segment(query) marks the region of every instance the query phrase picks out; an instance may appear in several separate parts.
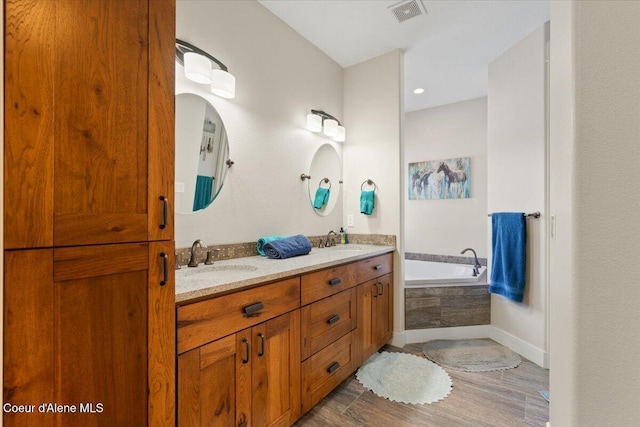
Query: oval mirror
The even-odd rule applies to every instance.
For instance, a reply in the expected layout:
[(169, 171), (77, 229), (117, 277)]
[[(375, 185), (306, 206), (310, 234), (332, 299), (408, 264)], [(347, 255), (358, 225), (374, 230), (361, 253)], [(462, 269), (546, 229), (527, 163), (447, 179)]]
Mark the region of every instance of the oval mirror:
[(217, 196), (222, 188), (228, 167), (226, 163), (229, 157), (228, 139), (223, 121), (211, 103), (201, 96), (191, 93), (176, 94), (175, 105), (175, 207), (177, 213), (185, 214), (199, 211), (209, 206)]
[(338, 154), (333, 146), (329, 144), (324, 144), (318, 148), (312, 160), (309, 174), (311, 178), (308, 179), (308, 189), (310, 202), (314, 212), (321, 216), (326, 216), (330, 214), (334, 208), (340, 196), (340, 192), (342, 185), (342, 177), (340, 160)]

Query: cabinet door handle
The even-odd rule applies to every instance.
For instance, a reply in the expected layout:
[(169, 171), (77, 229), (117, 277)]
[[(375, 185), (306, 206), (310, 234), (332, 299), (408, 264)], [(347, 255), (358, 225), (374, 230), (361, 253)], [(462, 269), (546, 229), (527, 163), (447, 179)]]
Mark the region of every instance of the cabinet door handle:
[(242, 311), (245, 317), (251, 317), (256, 316), (258, 315), (260, 310), (261, 310), (265, 307), (264, 306), (262, 302), (257, 302), (246, 306), (242, 308)]
[(382, 282), (378, 282), (378, 283), (380, 286), (380, 290), (379, 295), (382, 296), (384, 291), (384, 284)]
[(249, 362), (249, 344), (247, 339), (245, 338), (242, 339), (242, 344), (244, 348), (244, 356), (242, 359), (242, 363), (245, 364)]
[(332, 278), (334, 279), (329, 280), (329, 285), (336, 285), (341, 283), (341, 279), (339, 278)]
[(332, 324), (335, 323), (340, 320), (340, 316), (338, 315), (332, 315), (327, 321), (328, 324)]
[(376, 264), (373, 268), (376, 270), (381, 270), (383, 267), (383, 265), (379, 264), (377, 266)]
[(260, 341), (260, 345), (259, 350), (257, 354), (258, 357), (262, 357), (264, 355), (265, 349), (265, 344), (264, 342), (265, 338), (263, 334), (262, 333), (258, 333), (258, 337)]
[(336, 371), (340, 366), (339, 362), (334, 362), (327, 368), (327, 372), (331, 374), (332, 373)]
[(168, 221), (169, 202), (167, 197), (160, 195), (159, 200), (163, 202), (163, 211), (162, 222), (159, 226), (160, 230), (166, 228)]
[(163, 286), (168, 282), (169, 278), (169, 259), (167, 254), (161, 251), (160, 256), (163, 260), (163, 278), (160, 282), (160, 286)]

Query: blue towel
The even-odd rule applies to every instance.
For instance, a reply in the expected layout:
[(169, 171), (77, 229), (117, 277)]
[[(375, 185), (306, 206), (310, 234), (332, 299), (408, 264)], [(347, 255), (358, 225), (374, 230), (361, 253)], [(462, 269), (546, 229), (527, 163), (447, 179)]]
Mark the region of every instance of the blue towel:
[(371, 215), (374, 209), (374, 205), (375, 191), (371, 190), (372, 191), (362, 191), (360, 198), (360, 212), (366, 215)]
[(214, 179), (213, 177), (197, 175), (195, 190), (193, 207), (193, 211), (197, 211), (206, 208), (212, 201), (212, 191)]
[(329, 198), (330, 192), (329, 188), (325, 188), (319, 187), (316, 192), (313, 207), (316, 209), (320, 209), (328, 202)]
[(498, 294), (517, 302), (522, 302), (524, 293), (526, 262), (526, 218), (523, 213), (510, 213), (502, 212), (492, 214), (492, 264), (489, 292)]
[(262, 256), (266, 256), (265, 252), (264, 251), (264, 245), (273, 241), (287, 238), (288, 236), (266, 236), (259, 238), (257, 241), (257, 250), (258, 254)]
[(303, 235), (296, 235), (283, 239), (275, 240), (264, 245), (264, 251), (268, 258), (277, 259), (283, 259), (301, 255), (306, 255), (311, 251), (312, 247), (311, 243), (307, 237)]

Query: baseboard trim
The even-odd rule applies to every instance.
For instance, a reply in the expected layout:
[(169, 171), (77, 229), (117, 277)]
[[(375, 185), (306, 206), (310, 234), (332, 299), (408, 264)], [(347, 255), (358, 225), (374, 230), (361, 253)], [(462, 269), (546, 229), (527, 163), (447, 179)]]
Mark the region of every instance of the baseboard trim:
[(406, 343), (419, 343), (431, 340), (440, 339), (464, 339), (487, 338), (491, 338), (491, 330), (494, 328), (490, 325), (477, 325), (473, 326), (454, 327), (440, 328), (435, 328), (412, 330), (407, 330), (404, 332)]
[(395, 331), (394, 330), (392, 338), (389, 344), (393, 346), (401, 348), (405, 346), (407, 344), (406, 335), (406, 331), (397, 332)]
[(494, 326), (491, 326), (491, 334), (488, 336), (495, 341), (505, 346), (541, 367), (548, 369), (548, 361), (547, 352), (509, 333)]

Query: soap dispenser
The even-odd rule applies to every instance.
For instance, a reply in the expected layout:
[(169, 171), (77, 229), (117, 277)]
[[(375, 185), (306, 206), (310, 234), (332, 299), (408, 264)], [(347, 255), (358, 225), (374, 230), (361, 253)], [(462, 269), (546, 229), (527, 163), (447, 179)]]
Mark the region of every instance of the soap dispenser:
[(345, 232), (343, 227), (341, 227), (339, 231), (340, 240), (340, 244), (345, 244)]

